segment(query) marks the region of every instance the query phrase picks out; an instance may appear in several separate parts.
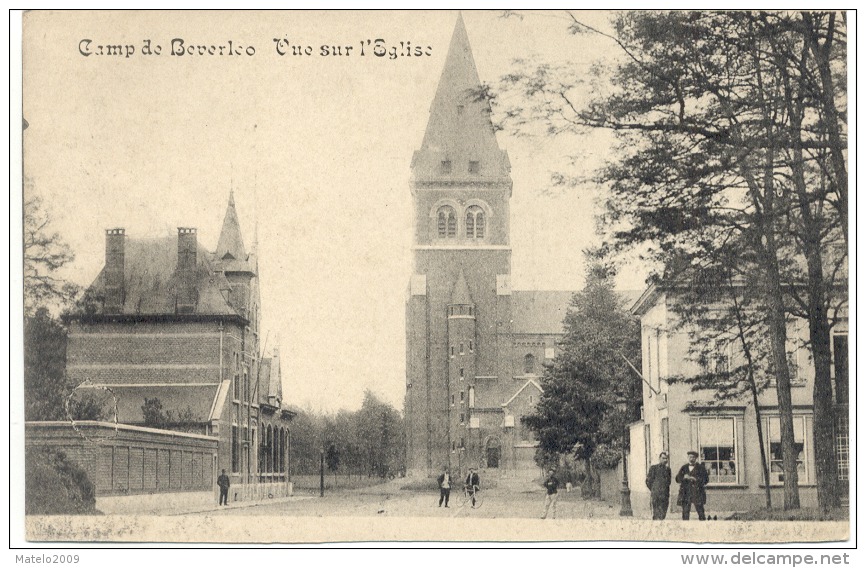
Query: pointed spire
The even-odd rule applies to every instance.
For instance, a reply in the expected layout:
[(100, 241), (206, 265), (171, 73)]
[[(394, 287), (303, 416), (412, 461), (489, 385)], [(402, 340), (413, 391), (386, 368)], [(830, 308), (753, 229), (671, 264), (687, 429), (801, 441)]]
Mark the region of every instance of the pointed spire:
[(508, 157), (498, 145), (490, 115), (491, 110), (488, 101), (483, 97), (482, 86), (476, 67), (463, 18), (460, 13), (456, 23), (442, 73), (430, 111), (430, 116), (421, 149), (417, 151), (413, 160), (413, 177), (417, 180), (434, 180), (510, 181)]
[(216, 251), (216, 257), (217, 261), (230, 260), (240, 261), (246, 264), (247, 259), (235, 205), (233, 189), (231, 189), (228, 204)]
[(452, 292), (451, 303), (453, 305), (473, 305), (473, 303), (466, 279), (463, 271), (461, 268), (458, 279)]

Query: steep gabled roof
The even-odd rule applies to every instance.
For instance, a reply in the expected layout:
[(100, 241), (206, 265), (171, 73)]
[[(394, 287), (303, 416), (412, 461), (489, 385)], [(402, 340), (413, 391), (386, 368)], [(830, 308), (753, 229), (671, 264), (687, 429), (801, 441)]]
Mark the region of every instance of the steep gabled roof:
[(539, 392), (544, 393), (543, 389), (534, 379), (529, 379), (515, 393), (509, 400), (502, 404), (503, 408), (509, 406), (527, 387), (531, 385), (535, 387)]
[(263, 358), (260, 363), (258, 380), (259, 384), (258, 399), (260, 403), (280, 407), (282, 399), (282, 386), (279, 354), (279, 350), (275, 348), (271, 358)]
[[(462, 15), (457, 20), (438, 87), (430, 111), (430, 116), (421, 147), (415, 154), (412, 165), (413, 179), (417, 182), (431, 181), (510, 182), (509, 172), (510, 166), (507, 155), (498, 145), (490, 115), (491, 111), (489, 103), (481, 94), (481, 85)], [(469, 172), (470, 160), (479, 164), (476, 172)], [(450, 170), (442, 168), (442, 162), (451, 162)]]
[[(177, 237), (135, 239), (127, 238), (125, 244), (124, 285), (124, 302), (118, 313), (124, 315), (162, 315), (175, 314), (179, 289), (179, 277), (177, 271)], [(196, 264), (193, 277), (198, 296), (193, 315), (239, 315), (239, 311), (231, 305), (223, 291), (231, 288), (223, 274), (215, 269), (211, 254), (198, 245), (196, 255)], [(105, 269), (103, 269), (88, 289), (97, 298), (105, 291)]]

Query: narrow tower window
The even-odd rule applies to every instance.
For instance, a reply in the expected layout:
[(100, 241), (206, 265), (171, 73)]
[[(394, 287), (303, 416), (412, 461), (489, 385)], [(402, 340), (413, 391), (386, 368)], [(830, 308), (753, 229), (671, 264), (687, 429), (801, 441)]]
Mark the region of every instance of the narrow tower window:
[(454, 238), (456, 235), (456, 215), (453, 208), (449, 206), (442, 206), (437, 213), (437, 232), (439, 238)]
[(451, 161), (449, 160), (442, 160), (440, 166), (440, 172), (443, 174), (450, 174), (451, 172)]
[(479, 206), (471, 206), (466, 213), (466, 237), (472, 239), (472, 238), (479, 239), (484, 238), (485, 225), (484, 212)]

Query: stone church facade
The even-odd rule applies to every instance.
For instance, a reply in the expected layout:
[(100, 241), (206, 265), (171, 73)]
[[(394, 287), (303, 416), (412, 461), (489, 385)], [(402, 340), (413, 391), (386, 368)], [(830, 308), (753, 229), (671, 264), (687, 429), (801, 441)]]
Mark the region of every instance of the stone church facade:
[(512, 291), (509, 204), (512, 188), (508, 154), (499, 147), (490, 117), (489, 103), (474, 96), (481, 85), (461, 16), (456, 25), (421, 147), (414, 153), (410, 186), (414, 202), (413, 268), (406, 307), (407, 350), (405, 412), (407, 427), (407, 468), (411, 475), (429, 475), (447, 466), (462, 474), (470, 467), (493, 469), (510, 474), (535, 472), (534, 456), (537, 443), (519, 419), (532, 410), (542, 391), (540, 380), (543, 364), (554, 358), (572, 292), (550, 291)]

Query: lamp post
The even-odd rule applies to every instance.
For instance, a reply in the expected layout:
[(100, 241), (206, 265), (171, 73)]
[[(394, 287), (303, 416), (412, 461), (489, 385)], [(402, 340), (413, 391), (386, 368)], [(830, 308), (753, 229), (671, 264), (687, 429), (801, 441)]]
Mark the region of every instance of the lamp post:
[(323, 447), (320, 451), (320, 497), (324, 497), (324, 458), (325, 452)]
[(621, 495), (621, 505), (620, 516), (625, 516), (632, 517), (633, 513), (630, 500), (630, 491), (627, 472), (627, 462), (626, 441), (628, 433), (628, 426), (625, 419), (628, 406), (628, 402), (625, 397), (617, 399), (617, 409), (621, 412), (623, 419), (622, 457), (622, 467), (623, 471), (622, 484), (620, 491)]

